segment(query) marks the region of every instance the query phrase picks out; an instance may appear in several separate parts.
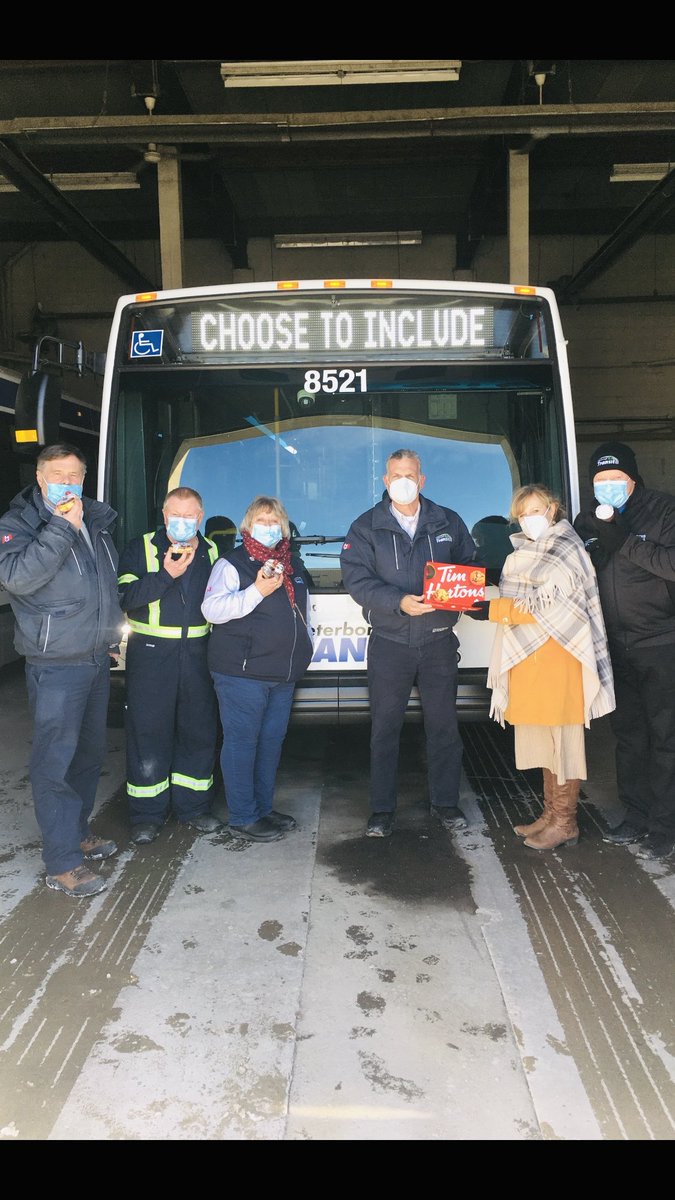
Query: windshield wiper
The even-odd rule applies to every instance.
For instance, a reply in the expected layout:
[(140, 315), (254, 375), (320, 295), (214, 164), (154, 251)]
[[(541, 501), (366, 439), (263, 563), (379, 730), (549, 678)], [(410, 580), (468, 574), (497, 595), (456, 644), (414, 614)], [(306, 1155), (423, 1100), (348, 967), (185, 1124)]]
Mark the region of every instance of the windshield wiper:
[(291, 540), (294, 544), (301, 545), (309, 544), (320, 545), (330, 543), (343, 542), (346, 535), (331, 536), (321, 535), (309, 535), (305, 536), (292, 536)]

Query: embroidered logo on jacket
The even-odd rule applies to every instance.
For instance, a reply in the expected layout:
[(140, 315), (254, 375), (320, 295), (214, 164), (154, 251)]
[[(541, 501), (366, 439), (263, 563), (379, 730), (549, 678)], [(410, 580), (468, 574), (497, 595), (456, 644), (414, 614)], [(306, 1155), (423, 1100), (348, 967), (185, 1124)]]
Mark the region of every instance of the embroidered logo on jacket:
[(448, 533), (443, 533), (438, 535), (437, 535), (435, 539), (436, 543), (449, 542), (451, 543), (453, 540), (452, 536)]
[(13, 539), (13, 534), (9, 533), (4, 534), (0, 540), (3, 544), (7, 543)]

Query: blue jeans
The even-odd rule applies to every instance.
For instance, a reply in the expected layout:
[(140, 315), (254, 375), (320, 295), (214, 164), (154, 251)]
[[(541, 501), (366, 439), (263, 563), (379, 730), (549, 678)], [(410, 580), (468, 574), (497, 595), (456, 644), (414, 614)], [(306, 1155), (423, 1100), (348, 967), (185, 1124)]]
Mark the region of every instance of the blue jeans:
[(218, 700), (223, 731), (223, 741), (220, 760), (230, 824), (235, 826), (250, 825), (266, 815), (272, 810), (276, 775), (290, 716), (295, 684), (229, 676), (211, 672)]
[(458, 805), (463, 749), (456, 711), (457, 679), (457, 639), (453, 632), (419, 647), (411, 647), (371, 634), (367, 664), (371, 721), (370, 762), (370, 787), (372, 812), (394, 812), (397, 801), (397, 778), (400, 736), (412, 687), (417, 683), (422, 709), (426, 743), (428, 788), (431, 805), (441, 807)]
[(106, 750), (107, 715), (110, 690), (110, 658), (102, 664), (40, 665), (25, 663), (29, 705), (34, 721), (32, 749), (29, 766), (35, 813), (43, 841), (42, 855), (48, 875), (62, 874), (83, 863), (80, 844), (89, 834), (89, 821)]

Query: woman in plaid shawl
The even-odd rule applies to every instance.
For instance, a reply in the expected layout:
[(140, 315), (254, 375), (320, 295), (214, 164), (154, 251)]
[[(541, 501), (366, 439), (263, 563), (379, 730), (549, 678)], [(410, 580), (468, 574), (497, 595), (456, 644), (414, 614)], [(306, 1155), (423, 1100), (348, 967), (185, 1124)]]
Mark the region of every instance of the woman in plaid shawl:
[(545, 850), (578, 843), (577, 805), (581, 779), (586, 779), (585, 730), (593, 719), (611, 712), (615, 706), (613, 679), (595, 571), (579, 537), (564, 516), (560, 501), (541, 483), (518, 488), (512, 497), (511, 520), (519, 522), (522, 532), (511, 535), (513, 550), (503, 565), (499, 599), (482, 602), (468, 614), (498, 623), (488, 674), (488, 685), (492, 690), (490, 715), (503, 726), (505, 721), (514, 726), (516, 766), (522, 770), (543, 767), (544, 809), (541, 818), (529, 825), (515, 827), (515, 831), (532, 849)]

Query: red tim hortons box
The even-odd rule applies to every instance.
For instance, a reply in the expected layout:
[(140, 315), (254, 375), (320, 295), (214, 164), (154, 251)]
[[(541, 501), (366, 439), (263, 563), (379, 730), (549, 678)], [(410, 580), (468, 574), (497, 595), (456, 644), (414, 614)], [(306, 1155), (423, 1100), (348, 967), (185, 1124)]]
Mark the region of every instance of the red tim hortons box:
[(485, 599), (486, 567), (470, 564), (457, 564), (428, 561), (425, 566), (424, 579), (424, 601), (438, 609), (463, 610), (470, 608), (478, 601)]

